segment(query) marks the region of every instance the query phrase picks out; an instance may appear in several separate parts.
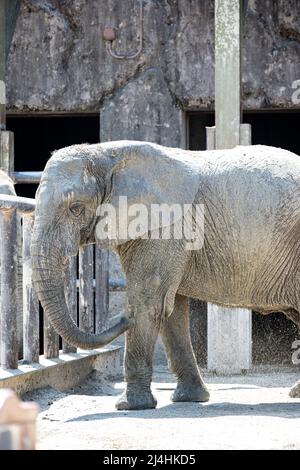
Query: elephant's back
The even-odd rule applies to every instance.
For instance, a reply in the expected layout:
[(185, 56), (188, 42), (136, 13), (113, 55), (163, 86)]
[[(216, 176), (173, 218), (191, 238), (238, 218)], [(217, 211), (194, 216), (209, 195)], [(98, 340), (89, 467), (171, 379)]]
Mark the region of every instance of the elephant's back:
[(285, 180), (291, 178), (300, 178), (300, 156), (287, 150), (269, 146), (257, 145), (251, 146), (238, 146), (233, 149), (217, 150), (206, 152), (207, 156), (207, 162), (211, 170), (217, 174), (222, 174), (230, 172), (237, 174), (257, 175), (261, 176), (265, 179), (272, 178), (280, 178)]
[[(203, 268), (207, 274), (206, 281), (208, 290), (216, 290), (229, 299), (229, 303), (253, 298), (262, 285), (266, 293), (270, 289), (271, 277), (275, 293), (278, 292), (279, 283), (283, 282), (286, 275), (297, 271), (292, 265), (300, 252), (300, 157), (284, 150), (261, 146), (239, 147), (230, 151), (218, 151), (210, 155), (211, 171), (203, 176), (197, 196), (197, 202), (204, 204), (205, 223), (204, 228), (205, 245), (200, 255)], [(215, 161), (211, 160), (214, 155)]]
[(257, 220), (269, 218), (270, 224), (278, 222), (277, 215), (281, 220), (282, 212), (286, 211), (290, 214), (300, 211), (300, 157), (286, 150), (267, 146), (259, 145), (255, 146), (239, 146), (231, 150), (220, 150), (209, 152), (208, 167), (211, 169), (200, 177), (200, 190), (204, 203), (216, 205), (230, 218), (230, 214), (235, 216), (241, 223), (254, 222), (253, 217)]

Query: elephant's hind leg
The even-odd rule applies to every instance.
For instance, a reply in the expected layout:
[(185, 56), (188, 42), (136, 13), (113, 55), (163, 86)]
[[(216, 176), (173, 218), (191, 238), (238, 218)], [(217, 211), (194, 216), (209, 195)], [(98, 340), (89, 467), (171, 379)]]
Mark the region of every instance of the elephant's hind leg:
[[(300, 315), (299, 310), (290, 309), (288, 310), (283, 312), (287, 317), (297, 325), (299, 331), (300, 333)], [(292, 398), (300, 398), (300, 380), (298, 380), (291, 389), (289, 395)]]
[(175, 304), (173, 312), (169, 318), (164, 321), (160, 331), (163, 342), (165, 346), (168, 359), (169, 367), (176, 376), (178, 381), (177, 387), (172, 396), (173, 402), (205, 402), (209, 400), (209, 393), (202, 379), (197, 365), (195, 356), (192, 347), (189, 328), (189, 317), (188, 302), (187, 298), (177, 294), (175, 300)]

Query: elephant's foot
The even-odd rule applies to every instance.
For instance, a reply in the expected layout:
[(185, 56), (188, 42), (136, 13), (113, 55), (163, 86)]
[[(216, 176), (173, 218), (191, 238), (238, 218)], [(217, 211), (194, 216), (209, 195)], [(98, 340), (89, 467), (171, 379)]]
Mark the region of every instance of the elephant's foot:
[(156, 407), (157, 401), (153, 395), (150, 390), (145, 392), (145, 390), (141, 391), (134, 390), (134, 391), (126, 389), (118, 400), (116, 404), (117, 410), (133, 410), (152, 409)]
[(300, 379), (291, 389), (289, 395), (292, 398), (300, 398)]
[(188, 382), (178, 383), (177, 387), (173, 394), (171, 398), (173, 402), (205, 402), (209, 401), (210, 395), (205, 385), (201, 383), (196, 385), (192, 383)]

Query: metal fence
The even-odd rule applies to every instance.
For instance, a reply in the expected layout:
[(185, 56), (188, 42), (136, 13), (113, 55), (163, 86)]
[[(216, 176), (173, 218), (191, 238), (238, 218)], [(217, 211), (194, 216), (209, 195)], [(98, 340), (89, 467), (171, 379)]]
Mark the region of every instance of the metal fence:
[[(17, 369), (19, 357), (26, 363), (38, 363), (41, 352), (45, 358), (59, 358), (60, 348), (65, 353), (77, 352), (75, 348), (61, 340), (43, 313), (32, 284), (31, 271), (30, 246), (34, 217), (35, 199), (0, 195), (1, 279), (0, 349), (0, 366), (5, 369)], [(103, 251), (94, 245), (90, 245), (80, 249), (78, 256), (71, 258), (65, 269), (65, 295), (70, 314), (79, 327), (86, 331), (98, 333), (107, 326), (108, 318), (108, 251)], [(40, 177), (40, 173), (30, 174), (17, 175), (18, 182), (37, 183)], [(20, 262), (21, 266), (22, 289), (18, 284), (18, 271), (20, 276)], [(18, 333), (22, 329), (21, 339)]]

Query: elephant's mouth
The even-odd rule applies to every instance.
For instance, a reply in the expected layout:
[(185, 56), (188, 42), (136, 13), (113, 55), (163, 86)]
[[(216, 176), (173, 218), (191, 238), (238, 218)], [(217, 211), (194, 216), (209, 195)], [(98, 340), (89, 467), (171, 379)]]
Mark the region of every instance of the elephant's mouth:
[(93, 244), (95, 243), (95, 237), (94, 232), (93, 232), (89, 234), (86, 238), (84, 243), (82, 244), (86, 245)]
[(95, 242), (95, 231), (97, 220), (97, 218), (94, 219), (96, 220), (92, 220), (90, 224), (85, 228), (84, 232), (81, 236), (81, 244), (83, 245), (94, 244)]

